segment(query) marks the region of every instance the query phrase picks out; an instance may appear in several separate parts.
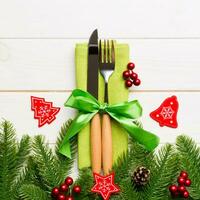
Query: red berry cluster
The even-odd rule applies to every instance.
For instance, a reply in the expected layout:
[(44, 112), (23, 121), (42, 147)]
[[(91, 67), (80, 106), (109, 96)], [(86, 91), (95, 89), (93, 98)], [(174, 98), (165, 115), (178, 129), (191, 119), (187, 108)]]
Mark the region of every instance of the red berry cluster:
[(54, 199), (59, 200), (74, 200), (73, 195), (72, 197), (72, 193), (71, 195), (72, 191), (75, 194), (80, 194), (81, 190), (81, 187), (77, 185), (74, 185), (71, 193), (70, 189), (70, 185), (71, 187), (73, 183), (73, 179), (70, 177), (68, 177), (64, 180), (66, 181), (59, 186), (61, 187), (54, 187), (52, 190), (51, 194)]
[(177, 180), (178, 184), (178, 186), (176, 185), (172, 185), (169, 187), (169, 191), (170, 191), (173, 197), (177, 197), (180, 196), (184, 198), (188, 198), (189, 197), (189, 193), (186, 188), (187, 186), (188, 188), (191, 184), (191, 180), (188, 177), (188, 173), (184, 171), (183, 170), (180, 174), (180, 175)]
[(123, 78), (125, 79), (125, 83), (126, 87), (130, 87), (134, 84), (135, 86), (139, 86), (141, 83), (140, 79), (138, 78), (138, 74), (134, 72), (133, 71), (134, 67), (135, 69), (135, 64), (131, 62), (129, 64), (128, 62), (127, 69), (127, 70), (123, 72)]

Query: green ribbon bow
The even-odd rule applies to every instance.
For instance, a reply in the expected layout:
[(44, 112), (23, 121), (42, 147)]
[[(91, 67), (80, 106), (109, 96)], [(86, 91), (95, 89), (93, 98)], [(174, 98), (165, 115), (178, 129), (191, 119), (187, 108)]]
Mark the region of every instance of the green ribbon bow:
[(155, 135), (137, 126), (134, 122), (135, 119), (141, 117), (142, 113), (142, 108), (137, 100), (111, 105), (105, 104), (100, 104), (97, 99), (87, 92), (83, 91), (79, 89), (74, 89), (72, 93), (68, 99), (65, 104), (66, 107), (71, 107), (79, 110), (79, 113), (76, 118), (72, 122), (60, 147), (59, 152), (69, 158), (71, 158), (70, 142), (69, 142), (71, 138), (75, 136), (80, 130), (86, 126), (88, 122), (92, 119), (95, 114), (99, 112), (101, 113), (105, 112), (109, 114), (111, 118), (117, 121), (129, 134), (133, 138), (146, 148), (147, 150), (151, 151), (156, 148), (159, 143), (159, 138)]

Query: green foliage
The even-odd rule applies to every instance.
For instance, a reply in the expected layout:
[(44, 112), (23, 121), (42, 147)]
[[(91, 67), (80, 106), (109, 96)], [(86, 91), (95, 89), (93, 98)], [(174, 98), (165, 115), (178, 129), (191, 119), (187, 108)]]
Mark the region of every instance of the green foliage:
[[(59, 153), (59, 147), (64, 137), (71, 122), (71, 120), (62, 125), (56, 144), (54, 152), (41, 135), (33, 137), (32, 144), (29, 136), (23, 136), (19, 143), (15, 138), (16, 134), (12, 124), (7, 121), (3, 121), (0, 125), (0, 200), (52, 200), (51, 193), (52, 188), (61, 184), (64, 180), (72, 171), (76, 157), (77, 147), (77, 138), (71, 139), (72, 159), (68, 159)], [(168, 190), (169, 185), (177, 182), (177, 177), (181, 170), (186, 170), (189, 174), (192, 184), (189, 189), (190, 193), (190, 200), (200, 200), (200, 149), (191, 138), (184, 136), (179, 136), (175, 145), (165, 144), (155, 152), (149, 152), (135, 142), (130, 139), (129, 149), (117, 162), (113, 167), (115, 174), (115, 183), (121, 187), (121, 193), (111, 196), (110, 200), (173, 200)], [(79, 176), (75, 184), (81, 185), (82, 189), (81, 194), (75, 197), (75, 200), (101, 200), (102, 198), (97, 194), (91, 193), (91, 189), (94, 183), (92, 173), (90, 168), (86, 168), (79, 171)], [(134, 171), (139, 166), (144, 166), (151, 170), (149, 183), (145, 186), (139, 187), (134, 184), (131, 177)]]
[(22, 185), (25, 180), (26, 176), (26, 170), (28, 158), (30, 151), (31, 146), (30, 144), (30, 140), (29, 136), (25, 136), (22, 138), (20, 143), (17, 143), (17, 142), (15, 138), (16, 133), (11, 123), (7, 121), (3, 121), (0, 125), (0, 194), (1, 200), (12, 200), (17, 198), (17, 196), (18, 188)]
[(53, 187), (58, 186), (63, 182), (66, 177), (70, 172), (74, 162), (75, 156), (77, 151), (76, 149), (77, 145), (76, 138), (70, 141), (72, 149), (72, 160), (68, 159), (58, 153), (59, 146), (62, 140), (71, 121), (65, 123), (61, 129), (57, 142), (56, 149), (54, 153), (48, 145), (43, 136), (39, 135), (34, 137), (31, 145), (30, 136), (24, 136), (19, 143), (17, 141), (15, 137), (16, 135), (15, 131), (11, 123), (7, 121), (3, 121), (0, 125), (0, 200), (15, 200), (19, 199), (30, 200), (28, 199), (35, 200), (52, 199), (50, 194)]
[(19, 193), (20, 198), (28, 200), (47, 200), (49, 199), (45, 191), (44, 191), (39, 187), (32, 184), (26, 184), (28, 185), (24, 185), (20, 188)]
[[(127, 156), (125, 155), (119, 160), (115, 167), (116, 177), (116, 182), (118, 182), (121, 188), (122, 192), (121, 196), (125, 199), (144, 200), (161, 200), (168, 199), (168, 187), (172, 180), (175, 174), (177, 174), (177, 158), (174, 147), (168, 144), (161, 148), (157, 153), (145, 151), (140, 145), (136, 144), (138, 143), (131, 142), (129, 152)], [(150, 169), (151, 173), (151, 178), (148, 185), (139, 188), (131, 182), (131, 175), (138, 166), (144, 166)]]
[(82, 190), (81, 194), (76, 197), (76, 200), (85, 200), (96, 199), (97, 196), (91, 193), (91, 189), (93, 185), (93, 179), (92, 172), (90, 168), (85, 168), (79, 171), (79, 177), (77, 181), (76, 180), (76, 184), (81, 185), (82, 189)]
[(42, 184), (45, 188), (45, 189), (50, 190), (55, 186), (60, 184), (62, 181), (63, 180), (60, 173), (59, 172), (59, 164), (58, 160), (56, 156), (54, 156), (52, 151), (45, 142), (43, 137), (39, 135), (34, 138), (33, 146), (34, 156), (34, 160), (40, 176)]
[(142, 199), (144, 193), (145, 192), (141, 190), (139, 191), (132, 185), (131, 176), (134, 170), (139, 166), (145, 166), (149, 168), (151, 162), (153, 158), (153, 152), (148, 152), (137, 143), (130, 140), (129, 149), (129, 151), (120, 158), (113, 168), (115, 172), (115, 183), (119, 185), (121, 189), (121, 193), (117, 196), (113, 196), (113, 199), (133, 199), (137, 200), (138, 199)]
[(150, 169), (151, 171), (151, 178), (147, 192), (148, 196), (148, 197), (144, 199), (153, 200), (160, 200), (167, 199), (168, 193), (169, 193), (167, 189), (172, 181), (174, 174), (177, 174), (177, 166), (176, 168), (177, 162), (177, 156), (176, 156), (174, 147), (172, 145), (166, 144), (165, 146), (161, 148), (155, 156)]
[[(59, 152), (59, 147), (62, 141), (71, 122), (70, 120), (64, 124), (61, 128), (56, 144), (55, 151), (51, 149), (45, 140), (43, 136), (39, 135), (34, 137), (33, 142), (33, 156), (29, 159), (30, 167), (29, 172), (30, 181), (32, 182), (32, 186), (28, 183), (24, 185), (23, 190), (21, 190), (20, 197), (24, 199), (28, 200), (32, 193), (24, 191), (26, 188), (30, 188), (33, 192), (40, 191), (41, 199), (42, 200), (47, 198), (51, 200), (51, 191), (55, 186), (59, 186), (65, 179), (69, 174), (73, 166), (76, 156), (77, 149), (77, 145), (76, 138), (73, 138), (70, 142), (71, 145), (72, 159), (69, 159), (63, 156)], [(32, 200), (39, 199), (33, 195)], [(43, 196), (44, 192), (46, 195), (45, 197)], [(35, 185), (37, 187), (32, 187)]]
[(192, 181), (191, 187), (189, 189), (191, 196), (195, 199), (200, 199), (200, 146), (199, 148), (192, 139), (186, 136), (179, 136), (177, 139), (177, 150), (179, 151), (179, 155), (181, 160), (181, 167), (182, 169), (187, 171), (189, 175), (189, 177)]
[[(55, 151), (59, 161), (60, 169), (59, 168), (61, 175), (62, 173), (62, 177), (66, 177), (71, 171), (71, 170), (73, 167), (74, 163), (74, 159), (66, 159), (66, 157), (59, 153), (59, 148), (70, 125), (72, 121), (73, 120), (68, 120), (67, 122), (63, 124), (59, 133), (59, 135), (56, 142)], [(77, 137), (75, 137), (70, 140), (71, 148), (71, 150), (72, 158), (75, 158), (77, 153)]]

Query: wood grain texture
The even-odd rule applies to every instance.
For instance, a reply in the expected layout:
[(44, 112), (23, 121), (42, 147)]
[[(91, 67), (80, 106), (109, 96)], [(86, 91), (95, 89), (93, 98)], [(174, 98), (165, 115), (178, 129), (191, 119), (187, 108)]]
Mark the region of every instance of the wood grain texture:
[[(157, 134), (161, 139), (162, 144), (168, 142), (174, 143), (177, 135), (184, 133), (188, 134), (200, 143), (200, 120), (199, 116), (200, 88), (200, 32), (199, 19), (200, 15), (199, 8), (200, 0), (173, 0), (165, 1), (153, 0), (149, 1), (143, 0), (129, 0), (119, 1), (109, 0), (94, 1), (88, 0), (83, 1), (79, 0), (68, 1), (64, 0), (54, 1), (25, 0), (15, 1), (8, 0), (0, 2), (0, 117), (8, 119), (13, 122), (18, 132), (18, 139), (25, 133), (30, 135), (41, 134), (45, 135), (50, 143), (54, 145), (60, 126), (68, 119), (73, 117), (75, 113), (72, 109), (64, 108), (63, 104), (69, 95), (71, 90), (75, 88), (74, 48), (76, 43), (88, 41), (88, 37), (94, 29), (98, 27), (100, 38), (115, 38), (119, 42), (124, 42), (130, 45), (131, 60), (135, 62), (136, 66), (135, 72), (139, 74), (142, 81), (141, 87), (131, 89), (130, 99), (139, 99), (144, 109), (142, 120), (145, 128)], [(178, 116), (179, 129), (162, 128), (149, 117), (149, 113), (157, 107), (167, 96), (177, 95), (180, 105)], [(37, 121), (33, 119), (33, 113), (30, 108), (30, 95), (42, 97), (54, 102), (55, 106), (60, 106), (61, 110), (58, 114), (56, 119), (51, 125), (47, 125), (41, 128), (37, 128)], [(99, 11), (104, 7), (104, 13), (109, 13), (112, 8), (112, 15), (104, 15)]]
[[(79, 42), (86, 42), (86, 40), (54, 39), (47, 40), (39, 39), (34, 40), (32, 39), (8, 39), (6, 40), (0, 40), (0, 91), (4, 90), (17, 90), (58, 91), (68, 91), (75, 88), (75, 75), (74, 52), (75, 44)], [(173, 90), (200, 91), (200, 81), (199, 77), (200, 71), (200, 40), (191, 39), (187, 40), (181, 39), (167, 39), (132, 40), (119, 40), (117, 41), (130, 44), (130, 53), (131, 60), (135, 62), (136, 66), (135, 70), (139, 75), (142, 82), (141, 86), (137, 88), (131, 88), (138, 91)]]
[(91, 126), (90, 130), (91, 136), (91, 159), (92, 171), (96, 173), (100, 174), (101, 170), (102, 162), (102, 147), (101, 143), (102, 143), (101, 119), (100, 114), (96, 114), (92, 119), (91, 122)]
[[(167, 142), (174, 143), (177, 136), (181, 134), (187, 134), (194, 138), (200, 144), (200, 124), (199, 111), (200, 93), (193, 93), (181, 92), (177, 93), (173, 92), (167, 92), (163, 93), (157, 92), (145, 92), (143, 93), (131, 93), (129, 100), (138, 99), (141, 104), (143, 108), (143, 116), (141, 120), (145, 129), (155, 133), (160, 137), (161, 143), (165, 143)], [(0, 93), (0, 118), (7, 119), (14, 123), (19, 138), (24, 134), (28, 134), (31, 136), (38, 134), (42, 134), (46, 136), (49, 143), (54, 143), (58, 135), (58, 132), (61, 126), (66, 120), (75, 116), (75, 111), (72, 109), (64, 107), (64, 103), (68, 97), (70, 93), (33, 93)], [(149, 113), (158, 107), (163, 100), (167, 97), (171, 96), (176, 95), (180, 104), (179, 108), (178, 117), (178, 121), (179, 125), (177, 129), (173, 129), (165, 127), (161, 127), (154, 121), (149, 117)], [(53, 101), (55, 106), (61, 107), (60, 111), (56, 117), (57, 118), (52, 124), (43, 126), (42, 128), (37, 128), (37, 121), (33, 117), (33, 111), (31, 111), (30, 98), (31, 95), (39, 97), (43, 97), (49, 101)]]
[[(125, 0), (121, 1), (109, 0), (94, 1), (88, 0), (78, 0), (68, 1), (64, 0), (54, 1), (43, 0), (42, 2), (38, 0), (30, 1), (25, 0), (15, 1), (8, 0), (0, 2), (0, 37), (9, 38), (25, 38), (23, 37), (32, 38), (59, 38), (63, 37), (68, 38), (88, 38), (93, 29), (97, 28), (101, 31), (102, 37), (129, 38), (136, 37), (171, 37), (200, 37), (199, 16), (199, 10), (200, 2), (197, 0), (173, 0), (165, 1), (153, 0), (149, 1), (143, 0)], [(108, 15), (102, 14), (104, 13), (113, 13)], [(99, 11), (103, 8), (103, 13)]]
[(104, 175), (108, 175), (112, 169), (112, 165), (113, 161), (112, 156), (113, 158), (112, 149), (112, 135), (111, 120), (109, 115), (107, 114), (103, 114), (102, 119), (102, 153), (103, 169)]

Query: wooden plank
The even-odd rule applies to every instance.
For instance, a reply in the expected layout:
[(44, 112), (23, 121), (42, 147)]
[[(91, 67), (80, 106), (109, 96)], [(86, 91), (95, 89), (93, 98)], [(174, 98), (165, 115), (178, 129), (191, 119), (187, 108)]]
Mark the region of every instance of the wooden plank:
[[(0, 118), (4, 118), (9, 120), (14, 123), (17, 130), (18, 136), (19, 139), (23, 134), (28, 134), (32, 136), (38, 134), (42, 134), (46, 136), (49, 143), (55, 143), (56, 138), (59, 130), (62, 124), (68, 119), (73, 117), (75, 113), (72, 109), (63, 107), (63, 104), (69, 95), (70, 93), (27, 93), (22, 93), (19, 92), (15, 93), (0, 93)], [(144, 128), (157, 134), (160, 138), (162, 143), (171, 142), (169, 143), (174, 143), (176, 137), (180, 134), (187, 134), (195, 139), (200, 144), (200, 124), (199, 111), (200, 93), (169, 93), (149, 92), (145, 93), (130, 93), (130, 99), (138, 99), (143, 107), (143, 115), (142, 120)], [(149, 113), (158, 107), (165, 98), (172, 95), (177, 95), (179, 101), (180, 107), (178, 114), (178, 118), (179, 126), (177, 129), (173, 129), (165, 127), (161, 127), (154, 121), (149, 117)], [(33, 113), (30, 107), (30, 97), (31, 95), (45, 98), (49, 101), (53, 101), (55, 106), (61, 107), (61, 111), (58, 113), (57, 118), (51, 125), (46, 125), (41, 128), (37, 128), (37, 121), (33, 117)]]
[(0, 37), (12, 38), (19, 37), (35, 37), (39, 38), (44, 37), (57, 37), (78, 38), (82, 37), (87, 38), (93, 29), (97, 27), (101, 30), (102, 36), (122, 38), (143, 37), (200, 37), (199, 16), (199, 10), (200, 2), (196, 1), (178, 0), (161, 2), (158, 0), (145, 1), (147, 0), (134, 1), (130, 0), (118, 1), (113, 0), (107, 1), (108, 0), (95, 1), (87, 0), (83, 1), (79, 0), (67, 1), (66, 0), (54, 1), (43, 0), (43, 1), (36, 0), (32, 1), (22, 0), (14, 2), (7, 0), (9, 1), (2, 1), (0, 7)]
[[(75, 76), (74, 53), (75, 44), (79, 42), (86, 42), (86, 40), (64, 39), (37, 40), (29, 39), (20, 40), (18, 39), (5, 39), (0, 41), (0, 78), (1, 82), (0, 86), (0, 90), (72, 90), (75, 86)], [(130, 47), (130, 59), (136, 63), (136, 68), (135, 70), (139, 75), (142, 81), (142, 85), (138, 88), (132, 88), (135, 90), (184, 90), (200, 90), (200, 81), (199, 77), (200, 71), (200, 58), (199, 54), (200, 50), (200, 40), (189, 40), (175, 39), (163, 40), (164, 39), (156, 40), (152, 39), (148, 40), (143, 40), (137, 39), (135, 40), (120, 40), (117, 42), (122, 42), (129, 43)]]

